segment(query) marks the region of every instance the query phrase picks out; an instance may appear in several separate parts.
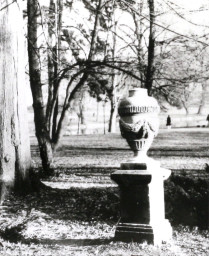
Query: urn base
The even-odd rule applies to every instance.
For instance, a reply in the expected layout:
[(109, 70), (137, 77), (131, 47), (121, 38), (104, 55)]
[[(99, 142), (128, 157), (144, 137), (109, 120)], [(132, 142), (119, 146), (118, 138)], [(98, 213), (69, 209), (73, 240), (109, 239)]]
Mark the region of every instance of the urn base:
[(172, 239), (172, 228), (169, 221), (166, 219), (160, 223), (159, 222), (157, 226), (153, 226), (148, 224), (124, 223), (119, 223), (116, 228), (115, 235), (115, 240), (117, 241), (132, 242), (144, 243), (145, 242), (149, 244), (159, 245)]
[(120, 169), (123, 170), (155, 170), (160, 168), (160, 162), (155, 160), (151, 158), (146, 155), (138, 155), (130, 159), (126, 162), (121, 163), (120, 165)]
[(172, 229), (170, 223), (165, 218), (164, 195), (164, 180), (170, 176), (171, 171), (163, 168), (158, 167), (150, 169), (140, 163), (124, 163), (120, 165), (123, 169), (114, 172), (111, 176), (112, 180), (118, 184), (120, 189), (120, 211), (121, 219), (116, 228), (115, 239), (126, 242), (129, 241), (153, 243), (152, 244), (158, 245), (171, 239), (172, 235)]

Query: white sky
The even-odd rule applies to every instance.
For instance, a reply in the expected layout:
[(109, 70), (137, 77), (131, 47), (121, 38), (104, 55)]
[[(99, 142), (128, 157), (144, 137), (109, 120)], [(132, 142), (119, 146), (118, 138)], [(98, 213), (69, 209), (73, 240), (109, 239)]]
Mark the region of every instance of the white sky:
[[(181, 9), (176, 12), (178, 12), (188, 20), (194, 23), (201, 25), (208, 25), (209, 27), (209, 0), (170, 0), (174, 3), (177, 4), (180, 8)], [(184, 27), (185, 25), (185, 27), (189, 26), (189, 23), (185, 21), (176, 15), (175, 14), (175, 19)], [(164, 3), (168, 2), (169, 3), (171, 1), (163, 0), (157, 0), (160, 2), (164, 2)], [(205, 7), (204, 10), (205, 11), (198, 11), (203, 5)]]
[(187, 8), (191, 10), (192, 9), (198, 9), (201, 5), (206, 4), (208, 0), (173, 0), (173, 2), (174, 2), (180, 6), (185, 7), (183, 8)]
[[(163, 9), (167, 10), (167, 14), (163, 15), (164, 16), (158, 18), (157, 22), (165, 27), (174, 31), (178, 33), (187, 36), (191, 36), (191, 34), (200, 36), (205, 34), (209, 34), (209, 0), (156, 0), (155, 4), (156, 8), (161, 4)], [(168, 32), (167, 35), (169, 37), (173, 34)], [(170, 5), (174, 9), (173, 12), (170, 8)], [(200, 8), (203, 7), (205, 8)]]

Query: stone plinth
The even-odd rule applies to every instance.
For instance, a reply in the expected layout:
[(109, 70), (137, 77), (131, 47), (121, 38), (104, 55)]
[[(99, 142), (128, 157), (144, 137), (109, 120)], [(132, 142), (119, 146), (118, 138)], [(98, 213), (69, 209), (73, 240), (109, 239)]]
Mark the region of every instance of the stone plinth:
[(168, 178), (170, 174), (170, 170), (164, 169), (156, 165), (156, 168), (147, 168), (141, 164), (137, 165), (136, 163), (125, 163), (121, 165), (121, 169), (111, 175), (111, 179), (115, 181), (119, 185), (120, 191), (121, 217), (120, 222), (116, 227), (115, 240), (142, 242), (146, 241), (153, 244), (159, 244), (172, 238), (172, 229), (169, 222), (165, 219), (164, 196), (164, 180)]

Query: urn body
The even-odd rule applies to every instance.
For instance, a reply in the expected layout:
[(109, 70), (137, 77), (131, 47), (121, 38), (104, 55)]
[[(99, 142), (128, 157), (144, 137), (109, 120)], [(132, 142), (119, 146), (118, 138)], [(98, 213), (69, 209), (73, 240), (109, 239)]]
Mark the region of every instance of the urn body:
[(120, 126), (121, 134), (127, 141), (130, 147), (134, 153), (134, 157), (131, 161), (142, 162), (146, 162), (147, 152), (155, 136), (157, 135), (159, 127), (159, 121), (158, 116), (160, 109), (158, 104), (156, 100), (152, 97), (148, 96), (147, 89), (141, 88), (129, 90), (129, 96), (121, 100), (118, 107), (118, 111), (120, 118)]

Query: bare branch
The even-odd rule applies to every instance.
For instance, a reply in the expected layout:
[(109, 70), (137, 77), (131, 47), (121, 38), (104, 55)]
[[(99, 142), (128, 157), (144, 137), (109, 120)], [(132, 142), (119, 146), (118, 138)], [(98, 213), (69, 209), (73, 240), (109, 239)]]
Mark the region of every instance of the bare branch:
[(12, 2), (4, 6), (0, 9), (0, 11), (2, 11), (7, 8), (14, 3), (18, 1), (17, 0), (13, 0)]

